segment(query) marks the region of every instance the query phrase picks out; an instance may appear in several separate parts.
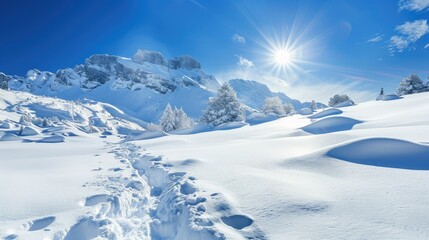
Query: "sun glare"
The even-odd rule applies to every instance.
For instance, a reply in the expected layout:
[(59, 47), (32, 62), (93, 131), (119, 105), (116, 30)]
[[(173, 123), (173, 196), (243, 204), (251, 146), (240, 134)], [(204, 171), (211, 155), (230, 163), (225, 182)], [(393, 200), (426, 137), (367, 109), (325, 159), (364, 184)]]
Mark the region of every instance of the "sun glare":
[(282, 66), (286, 66), (290, 64), (293, 60), (293, 56), (291, 52), (287, 49), (279, 49), (281, 50), (277, 50), (274, 54), (274, 60), (277, 65)]
[(289, 79), (293, 76), (301, 75), (305, 74), (306, 76), (312, 71), (309, 71), (308, 67), (315, 63), (311, 61), (319, 52), (318, 44), (320, 44), (322, 37), (317, 35), (310, 35), (311, 24), (307, 25), (297, 26), (295, 21), (290, 27), (286, 27), (282, 26), (278, 29), (274, 28), (265, 28), (254, 25), (260, 34), (261, 38), (257, 43), (262, 47), (259, 51), (264, 57), (262, 60), (267, 70), (270, 71), (279, 77), (284, 77)]

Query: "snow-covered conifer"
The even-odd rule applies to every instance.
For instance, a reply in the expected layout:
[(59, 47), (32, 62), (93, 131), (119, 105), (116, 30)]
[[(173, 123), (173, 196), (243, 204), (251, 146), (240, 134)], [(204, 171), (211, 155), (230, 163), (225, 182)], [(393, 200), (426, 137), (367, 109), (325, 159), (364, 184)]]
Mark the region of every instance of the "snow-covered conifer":
[(162, 128), (165, 132), (169, 132), (170, 131), (175, 130), (175, 115), (173, 110), (170, 105), (171, 104), (167, 104), (167, 105), (160, 120), (160, 124)]
[(286, 115), (292, 114), (295, 110), (294, 106), (292, 104), (288, 103), (287, 103), (283, 105), (284, 110)]
[(330, 98), (328, 105), (331, 107), (332, 107), (340, 103), (342, 103), (346, 101), (351, 101), (350, 97), (345, 94), (343, 95), (336, 94), (335, 96), (334, 94), (334, 96)]
[(224, 83), (220, 88), (217, 93), (214, 97), (210, 98), (208, 108), (205, 110), (201, 119), (201, 122), (212, 124), (215, 126), (225, 123), (231, 122), (244, 121), (244, 112), (242, 106), (237, 97), (235, 92), (228, 83)]
[(410, 76), (403, 79), (400, 83), (397, 89), (397, 93), (399, 96), (422, 92), (425, 91), (425, 87), (421, 79), (415, 74), (411, 74)]
[(163, 131), (168, 132), (174, 130), (178, 130), (183, 129), (190, 128), (194, 126), (194, 123), (192, 119), (188, 117), (186, 113), (184, 112), (182, 108), (178, 109), (176, 106), (174, 109), (169, 105), (171, 104), (167, 104), (167, 105), (160, 120), (160, 124), (162, 128)]
[(272, 113), (278, 116), (283, 116), (286, 114), (284, 106), (282, 101), (279, 97), (275, 96), (277, 97), (268, 97), (265, 99), (263, 109), (264, 113), (268, 114)]
[(175, 130), (191, 128), (195, 125), (194, 121), (190, 118), (187, 115), (183, 110), (182, 108), (178, 109), (176, 108), (174, 109), (175, 119)]

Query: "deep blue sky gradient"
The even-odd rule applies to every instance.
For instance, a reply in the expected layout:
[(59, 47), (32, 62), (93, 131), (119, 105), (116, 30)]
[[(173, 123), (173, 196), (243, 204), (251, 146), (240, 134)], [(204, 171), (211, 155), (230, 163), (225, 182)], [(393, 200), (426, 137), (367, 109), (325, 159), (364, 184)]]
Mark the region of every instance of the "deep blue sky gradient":
[[(327, 1), (319, 0), (288, 1), (282, 0), (261, 1), (193, 0), (95, 0), (31, 1), (15, 0), (2, 2), (0, 10), (0, 71), (9, 74), (25, 75), (28, 70), (33, 68), (52, 71), (82, 63), (92, 54), (105, 53), (131, 57), (138, 48), (142, 48), (160, 51), (168, 58), (186, 54), (192, 55), (201, 62), (204, 69), (209, 73), (214, 74), (237, 66), (237, 56), (242, 56), (254, 62), (256, 67), (263, 65), (264, 53), (262, 32), (274, 35), (291, 28), (294, 22), (299, 31), (308, 28), (303, 40), (318, 39), (305, 53), (305, 58), (315, 64), (303, 65), (302, 68), (330, 84), (336, 81), (358, 81), (363, 82), (357, 88), (376, 88), (383, 86), (393, 89), (401, 78), (412, 72), (419, 73), (424, 80), (429, 73), (429, 48), (423, 49), (429, 42), (429, 35), (422, 36), (409, 50), (391, 56), (387, 48), (387, 41), (394, 33), (394, 27), (409, 21), (429, 18), (429, 11), (416, 12), (398, 11), (398, 0), (331, 0)], [(234, 33), (246, 37), (246, 44), (240, 44), (231, 40)], [(383, 40), (375, 43), (367, 43), (376, 34), (383, 34)], [(349, 71), (354, 76), (344, 76)]]

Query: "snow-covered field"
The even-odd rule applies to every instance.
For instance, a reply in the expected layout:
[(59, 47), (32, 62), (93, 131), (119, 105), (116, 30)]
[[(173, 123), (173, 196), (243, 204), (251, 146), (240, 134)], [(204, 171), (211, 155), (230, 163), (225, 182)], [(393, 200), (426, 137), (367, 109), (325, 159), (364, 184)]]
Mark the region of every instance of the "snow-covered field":
[[(223, 214), (240, 214), (249, 217), (257, 227), (263, 231), (268, 239), (429, 239), (429, 185), (429, 134), (429, 94), (422, 93), (391, 101), (372, 101), (334, 111), (328, 110), (312, 120), (299, 115), (284, 118), (263, 124), (225, 131), (217, 131), (191, 135), (171, 136), (135, 142), (148, 153), (163, 156), (163, 162), (173, 165), (172, 170), (186, 172), (197, 179), (195, 183), (209, 194), (216, 194), (233, 206), (235, 210)], [(246, 227), (238, 231), (246, 234)]]
[[(142, 131), (145, 123), (128, 116), (120, 110), (110, 105), (86, 100), (78, 104), (61, 100), (18, 92), (7, 92), (0, 90), (0, 190), (0, 238), (9, 239), (202, 239), (429, 239), (429, 141), (429, 93), (416, 94), (389, 101), (373, 101), (318, 113), (312, 116), (295, 115), (256, 125), (189, 134), (147, 134), (149, 139), (132, 141), (124, 136), (135, 131)], [(28, 123), (25, 131), (18, 123), (22, 115), (54, 119), (46, 126)]]

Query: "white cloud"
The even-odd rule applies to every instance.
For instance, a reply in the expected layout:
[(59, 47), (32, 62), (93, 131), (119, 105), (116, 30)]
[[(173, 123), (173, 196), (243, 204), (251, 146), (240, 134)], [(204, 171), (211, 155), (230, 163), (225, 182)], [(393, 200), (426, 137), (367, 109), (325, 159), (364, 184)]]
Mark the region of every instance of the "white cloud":
[(419, 11), (425, 10), (425, 9), (429, 8), (429, 0), (400, 0), (399, 3), (399, 10)]
[(429, 48), (429, 43), (427, 44), (426, 44), (424, 48), (427, 49), (425, 48)]
[(235, 34), (232, 36), (232, 40), (235, 42), (239, 43), (244, 44), (246, 43), (246, 39), (242, 36), (237, 34)]
[(426, 20), (418, 20), (411, 22), (407, 22), (403, 24), (396, 27), (395, 30), (397, 33), (397, 35), (392, 36), (389, 41), (389, 51), (392, 53), (397, 52), (401, 52), (408, 48), (410, 44), (414, 43), (423, 36), (429, 32), (429, 26)]
[(411, 42), (406, 37), (394, 35), (390, 38), (389, 49), (392, 52), (403, 52), (403, 50), (407, 48)]
[(254, 65), (252, 61), (241, 56), (236, 55), (236, 57), (240, 60), (237, 62), (237, 66), (238, 65), (242, 67), (248, 68), (252, 68)]
[(419, 39), (419, 38), (428, 33), (429, 33), (429, 27), (427, 21), (428, 20), (418, 20), (411, 22), (407, 22), (404, 24), (398, 26), (394, 29), (398, 32), (409, 37), (410, 39), (415, 41)]
[(383, 39), (383, 35), (378, 35), (368, 40), (367, 42), (372, 42), (370, 43), (382, 41)]

